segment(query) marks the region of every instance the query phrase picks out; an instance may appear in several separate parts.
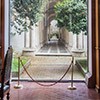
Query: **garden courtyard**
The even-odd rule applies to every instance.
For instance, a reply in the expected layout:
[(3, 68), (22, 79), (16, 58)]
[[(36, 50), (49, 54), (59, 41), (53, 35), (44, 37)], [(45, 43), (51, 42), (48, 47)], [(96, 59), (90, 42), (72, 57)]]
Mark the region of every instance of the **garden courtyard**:
[[(57, 0), (38, 0), (40, 1), (34, 0), (34, 2), (25, 0), (26, 1), (19, 1), (15, 0), (9, 3), (11, 3), (11, 24), (10, 22), (11, 28), (10, 43), (12, 46), (14, 50), (14, 59), (15, 59), (12, 67), (12, 72), (18, 72), (18, 55), (21, 55), (22, 60), (24, 63), (26, 67), (26, 69), (21, 68), (20, 77), (20, 78), (25, 79), (29, 79), (29, 76), (34, 79), (37, 80), (48, 80), (50, 81), (55, 80), (59, 80), (63, 75), (66, 76), (62, 79), (65, 81), (66, 80), (71, 80), (71, 67), (67, 73), (66, 72), (70, 66), (70, 65), (72, 61), (72, 54), (74, 58), (73, 62), (74, 62), (73, 68), (74, 66), (74, 73), (73, 75), (75, 80), (84, 80), (85, 78), (85, 74), (87, 73), (87, 69), (88, 69), (86, 61), (87, 57), (87, 28), (86, 30), (87, 24), (87, 5), (86, 1), (83, 0), (79, 2), (76, 0), (70, 0), (72, 1), (66, 0), (61, 0), (63, 1)], [(84, 67), (83, 67), (78, 63), (80, 59), (85, 60), (85, 61), (86, 62), (82, 61)], [(28, 59), (31, 59), (30, 60), (29, 64), (27, 64)], [(21, 63), (20, 61), (21, 65), (22, 67), (22, 61)], [(25, 58), (26, 60), (23, 59)]]
[[(56, 41), (51, 41), (51, 44), (50, 42), (42, 47), (41, 49), (36, 52), (34, 56), (25, 56), (21, 57), (22, 61), (25, 61), (22, 59), (26, 58), (27, 59), (26, 64), (29, 59), (30, 61), (30, 65), (29, 63), (25, 70), (24, 68), (23, 70), (23, 66), (20, 70), (21, 70), (20, 77), (22, 79), (29, 80), (33, 80), (28, 76), (30, 75), (34, 80), (43, 81), (56, 81), (60, 79), (65, 73), (70, 66), (70, 65), (72, 61), (72, 54), (70, 54), (70, 53), (60, 41), (60, 43)], [(78, 68), (75, 64), (76, 60), (78, 60), (78, 57), (73, 57), (75, 58), (74, 61), (74, 66), (73, 66), (74, 68), (73, 77), (75, 81), (84, 81), (85, 79), (85, 78), (80, 69), (81, 68)], [(71, 67), (68, 72), (65, 76), (61, 81), (67, 81), (71, 80), (71, 77), (72, 67)], [(86, 59), (86, 57), (80, 57), (80, 59)], [(28, 71), (29, 75), (27, 73)], [(18, 67), (17, 65), (16, 67)], [(25, 65), (25, 62), (24, 63)]]

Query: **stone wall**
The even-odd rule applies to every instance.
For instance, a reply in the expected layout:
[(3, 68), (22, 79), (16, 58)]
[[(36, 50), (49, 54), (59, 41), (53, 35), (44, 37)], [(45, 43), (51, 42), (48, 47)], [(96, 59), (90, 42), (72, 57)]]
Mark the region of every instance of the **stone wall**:
[[(50, 29), (49, 31), (49, 27), (48, 26), (46, 30), (46, 27), (44, 25), (44, 21), (42, 20), (38, 22), (36, 26), (35, 24), (30, 31), (29, 29), (29, 32), (25, 33), (20, 34), (22, 35), (15, 34), (17, 35), (11, 35), (11, 40), (10, 42), (12, 43), (9, 43), (13, 46), (14, 50), (21, 53), (23, 51), (28, 51), (26, 52), (31, 51), (32, 53), (40, 49), (44, 44), (48, 42), (48, 36)], [(82, 32), (77, 36), (78, 35), (71, 33), (73, 32), (69, 32), (64, 28), (63, 27), (60, 31), (60, 40), (65, 44), (66, 48), (73, 52), (81, 52), (85, 51), (84, 52), (85, 57), (87, 54), (87, 36), (82, 33), (84, 32)]]
[(63, 28), (60, 30), (60, 35), (61, 33), (60, 37), (61, 35), (61, 40), (70, 51), (77, 53), (77, 52), (81, 54), (81, 53), (85, 53), (82, 55), (87, 56), (87, 35), (84, 35), (83, 31), (82, 33), (81, 31), (79, 35), (78, 35), (71, 33), (73, 32), (68, 32), (67, 29)]
[(68, 40), (69, 42), (69, 37), (68, 39), (69, 35), (68, 31), (64, 28), (62, 28), (60, 32), (62, 33), (60, 33), (61, 35), (61, 40), (65, 45), (67, 47), (69, 43)]
[(15, 52), (23, 53), (22, 52), (22, 51), (24, 47), (24, 33), (20, 34), (22, 35), (15, 34), (17, 35), (12, 35), (11, 33), (10, 38), (11, 36), (10, 40), (10, 43), (12, 46)]
[(23, 53), (22, 52), (22, 51), (29, 52), (27, 51), (32, 51), (33, 52), (41, 48), (41, 46), (43, 46), (47, 41), (47, 35), (44, 31), (44, 25), (42, 24), (44, 24), (42, 20), (38, 22), (37, 25), (34, 25), (31, 30), (30, 30), (26, 33), (22, 33), (21, 35), (15, 34), (17, 35), (12, 35), (11, 33), (10, 38), (11, 36), (10, 41), (10, 43), (13, 47), (15, 52)]

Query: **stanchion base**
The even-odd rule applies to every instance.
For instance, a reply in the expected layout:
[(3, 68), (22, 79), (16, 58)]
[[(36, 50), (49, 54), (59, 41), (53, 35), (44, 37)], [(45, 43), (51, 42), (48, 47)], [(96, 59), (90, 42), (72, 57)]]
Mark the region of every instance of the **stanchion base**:
[(18, 84), (13, 87), (16, 89), (22, 89), (23, 87), (23, 85), (18, 85)]
[(71, 90), (76, 90), (76, 87), (74, 86), (69, 86), (68, 89)]

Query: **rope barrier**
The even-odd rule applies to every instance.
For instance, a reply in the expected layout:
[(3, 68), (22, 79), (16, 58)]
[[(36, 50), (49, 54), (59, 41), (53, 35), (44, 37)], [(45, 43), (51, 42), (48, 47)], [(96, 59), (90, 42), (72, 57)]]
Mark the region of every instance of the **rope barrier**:
[(19, 84), (20, 76), (20, 62), (24, 70), (31, 79), (31, 80), (41, 86), (46, 86), (44, 87), (48, 86), (46, 87), (54, 86), (55, 85), (63, 79), (68, 72), (71, 67), (72, 67), (71, 80), (71, 86), (68, 87), (68, 89), (73, 90), (77, 89), (75, 88), (77, 87), (73, 86), (73, 74), (74, 68), (73, 70), (74, 66), (74, 58), (72, 55), (72, 60), (69, 66), (65, 72), (60, 79), (56, 81), (51, 84), (43, 84), (39, 82), (32, 78), (32, 77), (29, 73), (25, 67), (25, 66), (19, 56), (18, 59), (18, 84), (16, 85), (15, 86), (16, 89), (22, 88), (23, 86)]
[(18, 57), (18, 84), (17, 84), (13, 87), (16, 89), (22, 88), (23, 86), (22, 84), (21, 86), (19, 82), (20, 78), (20, 57)]
[(20, 60), (20, 61), (22, 65), (22, 66), (27, 74), (32, 80), (33, 81), (39, 85), (42, 86), (51, 86), (55, 85), (63, 79), (68, 72), (71, 67), (72, 63), (71, 61), (71, 63), (66, 71), (60, 79), (51, 84), (46, 84), (48, 85), (44, 84), (43, 84), (33, 79), (31, 75), (29, 73), (24, 66), (24, 65), (21, 59)]
[(74, 57), (72, 55), (72, 66), (71, 79), (72, 81), (70, 86), (67, 88), (70, 90), (76, 90), (76, 88), (73, 84), (73, 77), (74, 65)]

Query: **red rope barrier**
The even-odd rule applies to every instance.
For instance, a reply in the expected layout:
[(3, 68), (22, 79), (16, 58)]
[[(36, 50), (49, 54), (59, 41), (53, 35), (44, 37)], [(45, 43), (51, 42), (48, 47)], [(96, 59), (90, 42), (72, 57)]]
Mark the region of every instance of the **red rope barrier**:
[(22, 66), (27, 74), (32, 80), (33, 81), (39, 85), (42, 86), (51, 86), (55, 85), (63, 79), (68, 72), (71, 67), (73, 60), (72, 61), (68, 68), (61, 78), (53, 83), (51, 84), (46, 84), (48, 85), (44, 84), (43, 84), (39, 82), (32, 78), (32, 77), (26, 69), (21, 59), (20, 60), (20, 61), (22, 65)]

